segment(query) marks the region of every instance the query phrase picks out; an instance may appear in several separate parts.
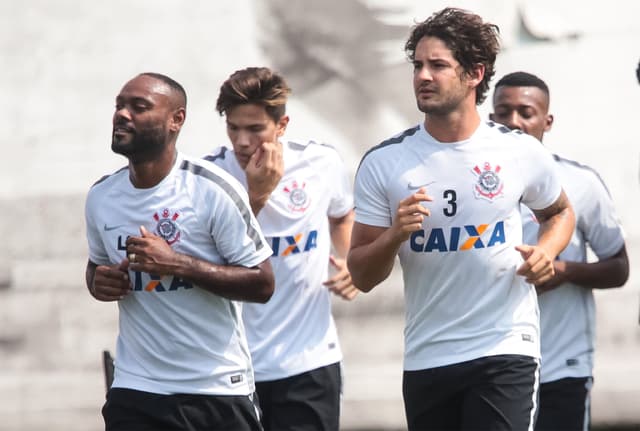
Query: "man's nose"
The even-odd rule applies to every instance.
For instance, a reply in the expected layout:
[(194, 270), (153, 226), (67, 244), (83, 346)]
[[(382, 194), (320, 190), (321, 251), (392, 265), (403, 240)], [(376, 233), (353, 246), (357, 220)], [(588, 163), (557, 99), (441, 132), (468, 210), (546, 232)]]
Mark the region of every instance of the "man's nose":
[(417, 72), (417, 77), (422, 81), (430, 81), (432, 80), (432, 76), (428, 67), (422, 66)]
[(251, 142), (251, 138), (250, 134), (244, 131), (239, 131), (237, 135), (237, 137), (236, 144), (242, 147), (249, 147)]
[(123, 106), (121, 107), (117, 107), (114, 113), (114, 122), (120, 119), (125, 119), (123, 120), (130, 121), (131, 119), (131, 115), (130, 111), (125, 107), (127, 106)]
[(522, 123), (520, 115), (515, 111), (514, 111), (510, 113), (511, 114), (507, 117), (506, 126), (513, 130), (517, 129), (518, 130), (522, 130)]

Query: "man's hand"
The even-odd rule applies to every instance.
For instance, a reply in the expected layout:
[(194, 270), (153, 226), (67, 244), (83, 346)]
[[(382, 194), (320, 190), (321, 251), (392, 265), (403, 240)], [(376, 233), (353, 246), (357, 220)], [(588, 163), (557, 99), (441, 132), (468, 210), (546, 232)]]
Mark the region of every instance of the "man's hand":
[(95, 266), (95, 272), (89, 290), (93, 297), (100, 301), (116, 301), (123, 298), (132, 291), (132, 287), (128, 273), (129, 261), (125, 259), (118, 265), (99, 265)]
[(525, 262), (517, 269), (517, 274), (525, 277), (527, 282), (536, 285), (541, 285), (549, 280), (553, 277), (554, 273), (553, 259), (551, 259), (543, 248), (537, 246), (525, 245), (519, 245), (514, 248), (520, 253)]
[(151, 233), (142, 226), (140, 228), (141, 236), (131, 236), (127, 238), (126, 243), (130, 270), (139, 271), (162, 276), (163, 275), (172, 274), (176, 263), (177, 254), (165, 240), (157, 235)]
[(251, 157), (245, 169), (248, 187), (248, 193), (253, 213), (257, 215), (267, 202), (271, 194), (278, 184), (284, 173), (284, 165), (282, 149), (282, 143), (277, 142), (265, 142), (260, 145)]
[(415, 193), (400, 202), (397, 209), (396, 216), (390, 229), (396, 239), (400, 242), (404, 242), (410, 237), (412, 233), (421, 229), (425, 217), (430, 216), (430, 211), (421, 204), (421, 202), (428, 201), (433, 201), (433, 198), (426, 194), (426, 190), (423, 186)]
[(323, 283), (330, 291), (346, 300), (352, 300), (357, 295), (359, 291), (353, 283), (349, 272), (346, 265), (346, 260), (337, 258), (332, 255), (330, 257), (330, 264), (336, 269), (336, 273), (333, 276)]
[(554, 275), (550, 279), (545, 282), (540, 284), (536, 284), (536, 290), (538, 295), (540, 295), (556, 288), (567, 281), (565, 272), (567, 266), (565, 261), (555, 260), (553, 263), (554, 271)]

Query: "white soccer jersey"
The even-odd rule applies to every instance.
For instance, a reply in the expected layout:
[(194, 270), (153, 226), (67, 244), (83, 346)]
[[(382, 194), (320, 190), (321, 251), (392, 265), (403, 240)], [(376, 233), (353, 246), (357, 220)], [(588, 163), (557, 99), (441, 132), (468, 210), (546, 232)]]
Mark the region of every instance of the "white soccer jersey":
[[(544, 383), (570, 377), (587, 377), (592, 375), (595, 340), (595, 305), (592, 289), (568, 283), (538, 296), (540, 311), (541, 335), (541, 351), (542, 355), (540, 381)], [(587, 244), (599, 259), (611, 257), (620, 251), (624, 244), (624, 234), (607, 189), (596, 172), (586, 166), (555, 156), (558, 166), (557, 170), (566, 193), (573, 206), (576, 217), (576, 226), (570, 242), (557, 259), (566, 261), (587, 262)], [(539, 226), (530, 210), (523, 206), (522, 211), (523, 218), (524, 242), (532, 244), (537, 240)]]
[(420, 125), (384, 142), (370, 150), (363, 158), (357, 173), (355, 187), (356, 221), (362, 224), (383, 227), (391, 226), (399, 203), (423, 186), (434, 200), (422, 204), (432, 212), (425, 220), (422, 229), (412, 234), (399, 251), (405, 285), (405, 370), (418, 370), (447, 365), (498, 354), (519, 354), (539, 358), (539, 323), (535, 289), (515, 272), (523, 261), (515, 246), (523, 243), (519, 200), (536, 209), (546, 208), (558, 198), (561, 188), (551, 155), (533, 138), (490, 122), (481, 124), (469, 140), (452, 143), (439, 143)]
[[(349, 179), (340, 157), (332, 147), (312, 142), (288, 142), (283, 144), (285, 173), (257, 218), (274, 251), (271, 260), (276, 282), (275, 292), (268, 304), (244, 304), (243, 313), (257, 381), (266, 381), (288, 377), (338, 362), (343, 359), (331, 311), (331, 295), (323, 282), (329, 278), (328, 269), (331, 246), (328, 217), (343, 217), (353, 208), (353, 197)], [(223, 147), (207, 158), (232, 174), (246, 186), (246, 177), (232, 150)]]
[[(188, 393), (219, 395), (246, 395), (255, 391), (250, 357), (241, 315), (241, 303), (223, 298), (177, 277), (165, 276), (129, 271), (134, 290), (119, 302), (119, 329), (113, 386), (161, 394)], [(140, 234), (139, 226), (164, 238), (175, 251), (221, 265), (238, 265), (253, 267), (271, 256), (271, 250), (250, 210), (246, 192), (234, 178), (207, 161), (188, 158), (180, 154), (172, 170), (158, 185), (147, 189), (135, 189), (130, 181), (127, 167), (97, 182), (89, 192), (86, 203), (86, 221), (90, 260), (99, 265), (119, 264), (126, 256), (126, 237)]]

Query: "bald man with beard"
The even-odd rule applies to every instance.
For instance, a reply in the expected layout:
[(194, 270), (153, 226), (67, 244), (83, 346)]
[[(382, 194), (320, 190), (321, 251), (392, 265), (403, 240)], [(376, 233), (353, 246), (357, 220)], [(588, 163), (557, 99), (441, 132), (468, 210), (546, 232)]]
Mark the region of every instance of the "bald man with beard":
[(245, 333), (241, 318), (241, 301), (266, 302), (273, 294), (274, 280), (269, 258), (272, 252), (252, 214), (247, 194), (235, 179), (207, 161), (188, 157), (176, 150), (177, 138), (186, 118), (186, 94), (181, 85), (167, 76), (155, 73), (142, 73), (126, 83), (116, 98), (111, 149), (127, 158), (127, 166), (99, 180), (89, 191), (85, 210), (89, 257), (85, 279), (90, 293), (98, 301), (116, 302), (119, 310), (119, 329), (114, 378), (102, 410), (106, 430), (261, 430), (258, 413), (253, 400), (254, 377)]

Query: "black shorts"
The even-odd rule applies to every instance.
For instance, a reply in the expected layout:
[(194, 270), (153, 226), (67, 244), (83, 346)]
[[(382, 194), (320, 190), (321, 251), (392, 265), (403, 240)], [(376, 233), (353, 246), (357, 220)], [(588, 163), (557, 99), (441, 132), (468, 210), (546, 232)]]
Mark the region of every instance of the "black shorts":
[(102, 412), (105, 422), (105, 431), (153, 431), (178, 430), (201, 431), (210, 430), (247, 431), (261, 430), (257, 408), (253, 401), (253, 396), (220, 396), (188, 394), (181, 394), (163, 395), (122, 388), (111, 388), (107, 394), (107, 401), (103, 407)]
[(532, 429), (535, 416), (539, 368), (538, 360), (531, 357), (516, 355), (497, 355), (447, 366), (415, 371), (405, 371), (403, 375), (403, 391), (407, 421), (409, 430), (514, 430), (519, 431)]
[(301, 374), (282, 379), (255, 383), (258, 396), (258, 402), (262, 411), (262, 423), (265, 431), (308, 430), (316, 430), (337, 431), (339, 427), (339, 422), (341, 395), (341, 375), (340, 362), (313, 370)]
[(569, 431), (590, 430), (590, 399), (593, 377), (583, 377), (581, 378), (566, 378), (541, 384), (539, 395), (539, 410), (535, 428), (536, 431), (554, 431), (558, 430)]

